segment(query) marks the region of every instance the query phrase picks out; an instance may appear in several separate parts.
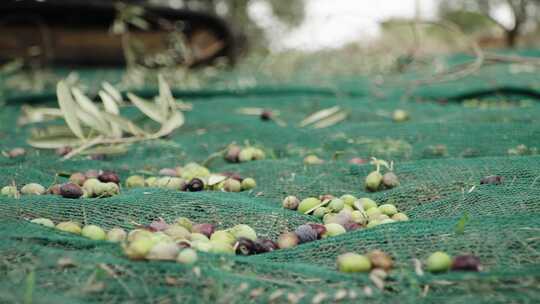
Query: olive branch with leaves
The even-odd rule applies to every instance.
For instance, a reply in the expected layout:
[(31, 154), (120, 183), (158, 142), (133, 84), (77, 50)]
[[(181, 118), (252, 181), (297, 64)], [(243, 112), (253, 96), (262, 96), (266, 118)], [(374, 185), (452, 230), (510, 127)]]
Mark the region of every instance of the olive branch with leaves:
[(53, 113), (57, 116), (64, 119), (68, 128), (54, 128), (41, 132), (35, 131), (27, 143), (36, 148), (53, 149), (72, 146), (72, 151), (65, 155), (63, 159), (68, 159), (89, 149), (94, 148), (103, 153), (113, 153), (125, 150), (125, 145), (141, 141), (158, 139), (168, 135), (185, 123), (183, 110), (191, 109), (189, 105), (175, 100), (169, 86), (162, 75), (158, 75), (159, 89), (159, 95), (150, 101), (128, 92), (127, 97), (143, 114), (160, 125), (159, 129), (148, 131), (139, 127), (132, 121), (120, 115), (120, 106), (123, 102), (121, 94), (108, 83), (104, 83), (98, 95), (102, 103), (101, 105), (95, 103), (76, 86), (71, 85), (64, 79), (57, 84), (57, 94), (59, 109), (48, 109), (48, 113)]

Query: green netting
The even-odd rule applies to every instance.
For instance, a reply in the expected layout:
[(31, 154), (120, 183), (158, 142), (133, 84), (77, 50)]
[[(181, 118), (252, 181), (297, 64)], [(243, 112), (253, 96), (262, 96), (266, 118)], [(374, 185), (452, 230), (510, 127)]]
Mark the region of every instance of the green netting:
[[(449, 83), (419, 86), (414, 90), (395, 82), (374, 86), (369, 78), (354, 76), (332, 79), (319, 78), (319, 86), (305, 84), (306, 76), (288, 84), (234, 88), (222, 79), (201, 90), (176, 90), (175, 95), (193, 103), (193, 111), (186, 113), (187, 124), (166, 139), (132, 145), (128, 153), (99, 160), (80, 158), (61, 162), (53, 152), (30, 149), (25, 157), (14, 159), (0, 157), (0, 184), (37, 182), (48, 185), (65, 179), (55, 177), (56, 173), (100, 169), (114, 169), (124, 178), (140, 170), (152, 171), (205, 159), (231, 142), (250, 143), (264, 148), (268, 156), (266, 160), (231, 165), (219, 159), (210, 163), (212, 171), (233, 171), (256, 178), (258, 186), (255, 191), (239, 193), (209, 192), (187, 193), (148, 188), (122, 191), (120, 195), (111, 198), (70, 200), (52, 196), (0, 198), (0, 303), (23, 303), (32, 291), (33, 303), (97, 303), (284, 302), (310, 303), (319, 301), (370, 302), (535, 303), (540, 295), (540, 155), (509, 156), (508, 150), (519, 145), (540, 148), (540, 104), (534, 97), (540, 87), (540, 78), (537, 73), (510, 73), (509, 65), (488, 66), (470, 77)], [(239, 223), (249, 224), (262, 236), (275, 239), (280, 233), (318, 219), (281, 208), (280, 202), (285, 195), (309, 196), (326, 194), (368, 196), (380, 202), (391, 201), (410, 216), (411, 221), (359, 230), (335, 237), (301, 245), (293, 249), (246, 257), (202, 254), (196, 268), (168, 262), (136, 262), (126, 259), (117, 245), (94, 241), (28, 223), (28, 218), (47, 217), (55, 221), (73, 220), (109, 227), (133, 228), (133, 221), (145, 224), (160, 216), (169, 221), (182, 215), (200, 222), (212, 222), (223, 228)], [(36, 93), (3, 88), (2, 93), (6, 102), (0, 113), (0, 151), (24, 145), (31, 127), (16, 128), (16, 122), (22, 103), (55, 104), (54, 90)], [(379, 290), (365, 274), (342, 274), (335, 270), (335, 256), (348, 251), (366, 252), (372, 249), (381, 249), (393, 255), (397, 264), (387, 280), (385, 290)], [(412, 258), (423, 259), (438, 249), (453, 254), (471, 253), (480, 257), (485, 270), (479, 273), (416, 274)], [(401, 185), (395, 189), (374, 193), (363, 192), (362, 180), (372, 170), (369, 165), (352, 165), (347, 161), (354, 156), (366, 158), (374, 156), (394, 161)], [(349, 112), (348, 120), (325, 129), (298, 128), (297, 124), (310, 112), (338, 104)], [(280, 112), (280, 118), (289, 124), (285, 127), (237, 113), (240, 107), (264, 107)], [(120, 80), (118, 71), (80, 71), (83, 84), (96, 88), (103, 79), (113, 82)], [(388, 115), (396, 108), (407, 109), (412, 119), (403, 123), (394, 123)], [(459, 97), (492, 90), (492, 94), (484, 94), (482, 106), (477, 108)], [(305, 166), (301, 160), (311, 152), (328, 161), (321, 166)], [(505, 177), (502, 185), (480, 185), (479, 180), (486, 175), (499, 175)], [(462, 233), (456, 233), (455, 226), (465, 213), (469, 218)], [(509, 95), (510, 90), (500, 88), (526, 89), (527, 96)], [(59, 258), (71, 258), (73, 267), (58, 267)], [(142, 116), (129, 107), (124, 112), (136, 120)], [(150, 87), (140, 90), (141, 94), (152, 95), (156, 89)], [(433, 153), (436, 145), (444, 145), (443, 153)], [(27, 283), (32, 274), (36, 276), (34, 284)]]

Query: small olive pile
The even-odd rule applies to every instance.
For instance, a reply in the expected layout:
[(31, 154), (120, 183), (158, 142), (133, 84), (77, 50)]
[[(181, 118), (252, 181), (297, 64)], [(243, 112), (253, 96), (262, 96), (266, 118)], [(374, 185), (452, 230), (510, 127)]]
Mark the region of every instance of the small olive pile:
[(233, 163), (245, 162), (265, 159), (266, 156), (264, 151), (262, 149), (250, 146), (245, 147), (241, 147), (232, 143), (227, 149), (224, 155), (224, 159), (228, 162)]
[(452, 259), (448, 254), (440, 251), (437, 251), (428, 257), (425, 263), (427, 271), (434, 273), (441, 273), (446, 272), (450, 270), (455, 271), (472, 271), (477, 272), (482, 270), (481, 264), (479, 258), (473, 255), (461, 255), (457, 256)]
[(385, 166), (388, 170), (384, 175), (380, 173), (381, 169), (380, 164), (382, 163), (386, 164), (386, 162), (373, 159), (375, 161), (371, 163), (376, 165), (376, 170), (369, 173), (365, 179), (364, 184), (367, 191), (374, 192), (386, 189), (390, 189), (399, 186), (399, 180), (397, 176), (393, 171), (391, 166)]
[[(247, 225), (243, 224), (239, 224), (227, 229), (217, 230), (213, 224), (207, 223), (194, 224), (188, 218), (179, 218), (173, 224), (169, 224), (163, 221), (155, 222), (148, 227), (151, 229), (136, 229), (131, 231), (128, 235), (127, 241), (124, 245), (124, 250), (127, 256), (132, 259), (155, 259), (155, 256), (164, 257), (159, 259), (164, 259), (168, 256), (172, 258), (173, 254), (168, 254), (168, 251), (173, 251), (174, 246), (181, 248), (189, 247), (197, 251), (214, 253), (219, 254), (229, 254), (250, 255), (263, 253), (272, 251), (278, 248), (276, 243), (269, 239), (263, 239), (258, 237), (254, 229)], [(161, 254), (161, 247), (168, 248), (165, 257)]]
[(298, 226), (293, 232), (285, 232), (280, 235), (277, 242), (279, 248), (289, 248), (297, 246), (297, 245), (314, 241), (343, 234), (347, 232), (345, 227), (337, 223), (320, 224), (316, 223), (309, 223)]
[(200, 223), (196, 224), (184, 217), (179, 217), (174, 223), (169, 224), (162, 219), (156, 220), (149, 225), (140, 227), (127, 232), (120, 228), (113, 228), (107, 232), (98, 226), (94, 225), (88, 225), (81, 228), (80, 224), (72, 221), (64, 222), (55, 225), (50, 219), (42, 218), (33, 219), (31, 222), (49, 227), (55, 227), (59, 230), (76, 234), (95, 240), (105, 240), (121, 243), (125, 253), (130, 259), (167, 260), (174, 260), (181, 249), (190, 248), (198, 251), (223, 254), (253, 255), (272, 251), (279, 248), (275, 242), (269, 239), (259, 238), (255, 230), (246, 224), (239, 224), (227, 229), (217, 230), (214, 224), (206, 223)]
[(393, 223), (397, 221), (406, 221), (409, 219), (407, 215), (398, 211), (395, 205), (391, 204), (383, 204), (379, 206), (376, 202), (369, 198), (362, 198), (358, 199), (352, 195), (347, 194), (338, 198), (331, 195), (324, 195), (318, 198), (314, 197), (305, 198), (301, 202), (296, 196), (288, 196), (282, 201), (282, 206), (287, 209), (296, 210), (301, 213), (306, 214), (311, 214), (323, 220), (324, 224), (338, 224), (345, 228), (345, 230), (349, 231), (358, 229), (362, 227), (371, 228), (381, 224)]
[(205, 190), (209, 190), (231, 192), (238, 192), (251, 190), (256, 187), (256, 181), (252, 178), (243, 178), (238, 174), (230, 172), (226, 172), (217, 174), (212, 173), (205, 167), (196, 163), (187, 163), (184, 167), (168, 168), (164, 168), (159, 171), (160, 177), (153, 176), (145, 178), (139, 175), (134, 175), (127, 178), (125, 182), (126, 187), (130, 188), (145, 187), (154, 187), (182, 191), (196, 192)]
[(380, 269), (386, 272), (390, 271), (393, 268), (394, 264), (392, 257), (386, 253), (380, 250), (374, 250), (365, 255), (363, 255), (352, 252), (348, 252), (338, 256), (337, 259), (337, 267), (340, 272), (349, 273), (364, 272), (368, 272), (374, 269)]
[(84, 173), (77, 172), (71, 175), (68, 182), (63, 184), (56, 184), (47, 189), (43, 186), (37, 183), (30, 183), (23, 186), (19, 191), (16, 186), (12, 185), (3, 187), (0, 194), (7, 196), (16, 197), (21, 194), (24, 195), (46, 195), (44, 194), (60, 195), (65, 198), (110, 197), (120, 193), (119, 182), (121, 181), (116, 173), (108, 171), (99, 171), (91, 170)]
[(185, 231), (185, 235), (189, 235), (188, 231), (180, 226), (176, 229), (173, 227), (162, 232), (152, 232), (151, 230), (135, 229), (128, 233), (123, 228), (113, 228), (107, 231), (96, 225), (85, 225), (83, 228), (79, 223), (72, 221), (59, 222), (56, 226), (50, 219), (44, 218), (36, 218), (30, 222), (59, 230), (66, 232), (76, 234), (97, 241), (105, 241), (121, 243), (126, 254), (133, 259), (164, 260), (175, 260), (180, 263), (185, 264), (191, 264), (196, 262), (198, 257), (196, 251), (188, 246), (182, 246), (175, 243), (173, 236), (180, 236)]

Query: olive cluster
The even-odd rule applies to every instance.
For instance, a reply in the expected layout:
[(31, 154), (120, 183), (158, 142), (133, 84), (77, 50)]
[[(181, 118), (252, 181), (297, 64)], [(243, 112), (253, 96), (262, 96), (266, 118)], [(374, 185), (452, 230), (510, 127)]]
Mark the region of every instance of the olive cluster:
[(60, 195), (66, 198), (109, 197), (120, 193), (119, 185), (120, 179), (116, 173), (109, 171), (101, 171), (91, 170), (84, 173), (78, 172), (71, 175), (68, 182), (63, 184), (55, 184), (47, 189), (39, 183), (30, 183), (23, 186), (19, 191), (15, 185), (4, 186), (0, 194), (12, 197), (16, 197), (19, 195), (46, 195), (44, 194)]
[(406, 221), (410, 218), (404, 213), (400, 212), (394, 204), (387, 203), (379, 206), (375, 201), (369, 198), (363, 198), (357, 199), (354, 195), (347, 194), (338, 198), (331, 195), (325, 195), (318, 197), (310, 197), (306, 198), (301, 201), (295, 196), (288, 196), (282, 201), (282, 206), (287, 209), (296, 210), (301, 213), (306, 214), (311, 214), (323, 220), (323, 224), (338, 224), (348, 231), (355, 230), (364, 227), (371, 228), (381, 224), (393, 223), (397, 221)]
[(130, 188), (145, 187), (154, 187), (174, 190), (196, 192), (206, 190), (233, 192), (248, 191), (256, 187), (256, 181), (252, 178), (244, 178), (235, 172), (212, 173), (205, 167), (196, 163), (189, 163), (182, 167), (170, 168), (164, 168), (159, 171), (160, 176), (152, 176), (146, 178), (140, 175), (134, 175), (127, 178), (125, 182), (126, 187)]
[(120, 228), (113, 228), (107, 232), (99, 226), (93, 225), (87, 225), (83, 227), (78, 223), (72, 221), (62, 222), (56, 225), (49, 219), (43, 218), (36, 218), (30, 222), (67, 232), (84, 236), (93, 240), (104, 240), (121, 243), (124, 251), (128, 258), (136, 260), (142, 259), (153, 260), (175, 260), (182, 249), (190, 248), (196, 251), (225, 254), (253, 255), (272, 251), (279, 248), (276, 242), (269, 239), (258, 237), (256, 231), (248, 225), (239, 224), (227, 229), (218, 230), (215, 225), (208, 223), (194, 223), (186, 217), (180, 217), (170, 224), (160, 218), (147, 226), (141, 226), (128, 232)]
[(311, 242), (317, 240), (335, 236), (346, 233), (347, 230), (341, 225), (336, 223), (321, 224), (315, 223), (309, 223), (298, 226), (293, 232), (285, 232), (280, 235), (277, 242), (279, 248), (291, 248), (296, 246), (300, 244)]
[(79, 223), (72, 221), (61, 222), (55, 225), (50, 219), (44, 218), (37, 218), (31, 221), (31, 222), (60, 230), (66, 232), (79, 235), (97, 241), (108, 241), (122, 244), (125, 252), (131, 259), (166, 260), (175, 260), (180, 263), (187, 264), (191, 264), (197, 262), (197, 255), (196, 251), (188, 246), (181, 246), (174, 242), (173, 235), (179, 236), (184, 230), (189, 234), (184, 228), (176, 229), (172, 228), (165, 231), (169, 233), (157, 232), (153, 232), (150, 230), (136, 229), (127, 233), (124, 229), (116, 227), (106, 231), (102, 228), (96, 225), (86, 225), (82, 227)]
[[(255, 230), (249, 226), (244, 224), (239, 224), (227, 229), (218, 230), (215, 225), (208, 223), (201, 223), (195, 224), (187, 218), (182, 217), (177, 219), (174, 223), (169, 224), (162, 220), (156, 223), (150, 224), (149, 228), (141, 228), (133, 230), (129, 233), (127, 241), (123, 246), (126, 254), (130, 259), (157, 259), (153, 256), (159, 256), (159, 250), (154, 249), (156, 246), (163, 247), (168, 243), (167, 247), (191, 248), (197, 251), (214, 253), (219, 254), (229, 254), (250, 255), (268, 252), (277, 249), (277, 245), (270, 239), (259, 238)], [(167, 255), (172, 258), (172, 254)]]
[(393, 268), (394, 264), (392, 257), (386, 253), (380, 250), (374, 250), (365, 255), (363, 255), (352, 252), (348, 252), (338, 256), (337, 259), (337, 267), (340, 272), (350, 273), (361, 272), (368, 272), (374, 269), (379, 269), (385, 272), (389, 271)]
[(473, 255), (468, 254), (464, 255), (460, 255), (453, 258), (445, 252), (438, 251), (433, 253), (426, 259), (425, 264), (427, 271), (434, 273), (441, 273), (446, 272), (450, 270), (457, 271), (473, 271), (477, 272), (482, 270), (481, 264), (479, 258)]
[(261, 149), (256, 147), (249, 146), (243, 147), (233, 144), (230, 144), (226, 151), (225, 150), (224, 159), (228, 162), (235, 163), (252, 161), (257, 160), (261, 160), (266, 158), (265, 152)]

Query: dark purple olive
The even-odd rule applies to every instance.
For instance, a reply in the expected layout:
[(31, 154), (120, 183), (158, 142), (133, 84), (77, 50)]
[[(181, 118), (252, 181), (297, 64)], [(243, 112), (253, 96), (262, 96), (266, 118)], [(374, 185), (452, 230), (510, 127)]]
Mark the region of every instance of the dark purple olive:
[(255, 242), (256, 248), (256, 250), (258, 254), (263, 253), (270, 252), (278, 249), (278, 244), (273, 241), (269, 239), (259, 239)]
[(111, 171), (105, 171), (98, 176), (98, 179), (102, 182), (106, 183), (107, 182), (112, 182), (118, 184), (120, 183), (120, 179), (117, 174)]
[(300, 243), (304, 243), (314, 241), (318, 239), (318, 234), (316, 230), (312, 228), (309, 224), (305, 224), (295, 228), (297, 229), (293, 232), (298, 236)]
[(260, 115), (261, 120), (266, 121), (270, 120), (272, 117), (272, 112), (269, 110), (263, 110)]
[(480, 184), (501, 184), (503, 180), (503, 178), (502, 176), (492, 175), (493, 176), (488, 176), (483, 178), (480, 180)]
[(81, 197), (83, 195), (83, 191), (79, 185), (72, 183), (68, 183), (63, 185), (60, 187), (60, 195), (65, 198), (73, 198), (73, 199)]
[(321, 239), (323, 234), (326, 233), (326, 227), (324, 225), (315, 223), (310, 223), (309, 225), (316, 231), (318, 235), (318, 239)]
[(252, 255), (258, 253), (256, 247), (257, 247), (255, 242), (251, 240), (246, 238), (240, 237), (235, 245), (236, 249), (236, 253), (242, 255)]
[(188, 184), (187, 186), (187, 190), (191, 192), (196, 192), (205, 190), (204, 189), (204, 183), (201, 179), (197, 178), (193, 178)]
[(477, 272), (481, 270), (481, 267), (480, 260), (478, 257), (471, 255), (461, 255), (455, 257), (452, 264), (452, 270), (459, 271), (472, 271)]

